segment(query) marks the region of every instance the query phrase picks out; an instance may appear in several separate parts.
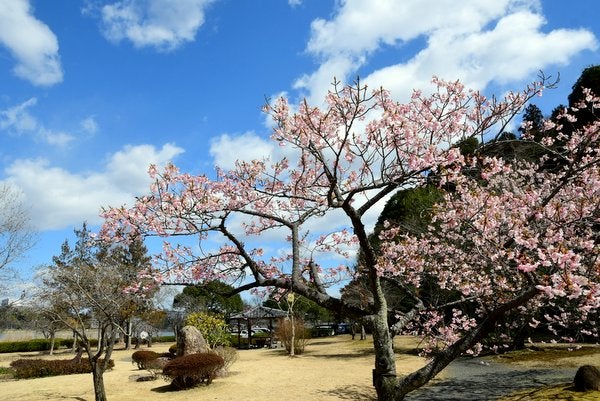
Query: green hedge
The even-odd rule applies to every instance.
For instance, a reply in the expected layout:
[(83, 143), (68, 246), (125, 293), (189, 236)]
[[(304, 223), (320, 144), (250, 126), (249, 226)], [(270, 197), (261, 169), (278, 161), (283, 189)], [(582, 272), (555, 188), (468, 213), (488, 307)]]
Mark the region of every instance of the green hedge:
[(153, 337), (153, 342), (175, 342), (176, 340), (176, 339), (174, 335), (171, 335), (167, 336), (161, 336)]
[[(45, 351), (50, 350), (51, 340), (47, 339), (31, 339), (33, 340), (19, 341), (12, 341), (0, 342), (0, 353), (25, 352)], [(55, 349), (64, 348), (72, 348), (73, 344), (73, 339), (68, 339), (56, 338), (54, 347)], [(93, 339), (89, 341), (93, 347), (97, 346), (97, 340)]]
[[(33, 340), (17, 341), (12, 341), (0, 342), (0, 353), (27, 352), (46, 351), (50, 350), (51, 340), (47, 339), (31, 339)], [(64, 348), (68, 349), (73, 347), (73, 339), (56, 338), (54, 347), (55, 349)], [(153, 342), (175, 342), (175, 336), (160, 336), (158, 337), (153, 337)], [(90, 344), (93, 348), (97, 346), (97, 339), (90, 339)]]

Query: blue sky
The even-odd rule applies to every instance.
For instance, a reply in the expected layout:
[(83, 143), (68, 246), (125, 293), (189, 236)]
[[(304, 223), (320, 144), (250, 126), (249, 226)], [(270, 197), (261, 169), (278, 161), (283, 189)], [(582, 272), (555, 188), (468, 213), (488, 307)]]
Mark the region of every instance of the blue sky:
[(467, 1), (433, 0), (349, 0), (345, 1), (309, 0), (122, 0), (0, 0), (0, 184), (9, 184), (20, 192), (40, 237), (36, 247), (14, 266), (27, 281), (36, 266), (50, 262), (65, 238), (72, 238), (72, 230), (86, 220), (93, 226), (99, 223), (98, 212), (102, 206), (128, 204), (147, 187), (146, 169), (150, 163), (164, 164), (171, 159), (185, 171), (212, 173), (214, 165), (230, 166), (236, 158), (258, 157), (270, 151), (268, 125), (260, 109), (266, 99), (285, 94), (295, 103), (304, 97), (318, 105), (335, 77), (349, 82), (358, 75), (370, 86), (385, 86), (398, 100), (406, 99), (412, 88), (426, 87), (432, 75), (456, 79), (492, 95), (516, 89), (535, 79), (538, 71), (561, 76), (560, 86), (535, 102), (547, 113), (563, 102), (583, 68), (599, 63), (600, 7), (596, 0), (550, 1), (521, 0)]

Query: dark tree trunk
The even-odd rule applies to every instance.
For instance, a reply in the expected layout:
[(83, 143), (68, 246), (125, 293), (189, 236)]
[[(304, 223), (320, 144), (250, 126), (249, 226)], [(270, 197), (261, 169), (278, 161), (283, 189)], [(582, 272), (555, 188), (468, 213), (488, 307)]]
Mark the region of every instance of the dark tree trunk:
[(104, 384), (103, 375), (108, 368), (114, 345), (117, 339), (117, 325), (114, 323), (109, 323), (108, 325), (102, 326), (99, 332), (97, 352), (94, 355), (88, 343), (86, 349), (92, 370), (95, 396), (95, 401), (107, 401), (106, 393)]
[(96, 360), (90, 363), (92, 363), (93, 382), (95, 395), (95, 401), (107, 401), (103, 378), (103, 364)]
[(387, 303), (378, 277), (372, 277), (372, 286), (376, 310), (373, 319), (373, 338), (375, 354), (375, 367), (373, 370), (373, 384), (377, 392), (378, 401), (390, 401), (394, 400), (395, 389), (397, 384), (395, 357), (393, 349), (392, 339), (388, 325), (387, 312)]

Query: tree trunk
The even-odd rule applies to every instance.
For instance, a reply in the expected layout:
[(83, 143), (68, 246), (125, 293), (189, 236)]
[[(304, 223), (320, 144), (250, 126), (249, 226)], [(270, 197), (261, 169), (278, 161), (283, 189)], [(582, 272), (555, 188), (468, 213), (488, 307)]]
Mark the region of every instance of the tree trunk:
[(129, 350), (130, 348), (131, 350), (132, 338), (132, 320), (130, 319), (128, 319), (126, 325), (127, 325), (126, 334), (126, 340), (125, 349)]
[(397, 384), (395, 356), (387, 318), (387, 304), (378, 277), (373, 277), (372, 282), (376, 310), (373, 319), (373, 338), (375, 354), (375, 367), (373, 370), (373, 384), (377, 392), (377, 397), (378, 401), (391, 401), (396, 400), (395, 396), (395, 392)]
[(99, 323), (98, 323), (97, 336), (98, 341), (97, 344), (97, 350), (101, 350), (100, 349), (103, 344), (101, 344), (101, 339), (103, 338), (102, 333), (101, 335), (102, 330)]
[(77, 348), (77, 334), (75, 330), (73, 330), (73, 343), (71, 351), (73, 353), (75, 353)]
[(92, 363), (93, 382), (95, 395), (95, 401), (107, 401), (103, 378), (103, 365), (97, 360), (92, 361), (89, 362)]
[(293, 312), (290, 316), (291, 322), (291, 338), (290, 353), (290, 357), (294, 357), (295, 355), (295, 325)]
[(50, 346), (49, 355), (53, 355), (55, 344), (55, 332), (53, 331), (51, 331), (50, 336)]

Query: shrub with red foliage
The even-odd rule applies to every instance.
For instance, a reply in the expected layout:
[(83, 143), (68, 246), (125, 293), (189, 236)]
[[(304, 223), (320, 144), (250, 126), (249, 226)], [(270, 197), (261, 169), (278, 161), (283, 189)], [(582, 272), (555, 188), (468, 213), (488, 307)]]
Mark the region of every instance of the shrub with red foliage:
[(224, 366), (224, 359), (220, 356), (211, 352), (206, 353), (200, 353), (185, 355), (174, 359), (166, 364), (162, 373), (166, 378), (172, 379), (171, 385), (178, 389), (183, 389), (193, 387), (201, 383), (206, 382), (206, 386), (210, 384), (218, 371)]
[(153, 351), (145, 350), (141, 350), (139, 351), (135, 351), (132, 355), (132, 362), (137, 364), (138, 369), (146, 369), (147, 364), (152, 361), (160, 357), (160, 354)]
[[(84, 373), (91, 373), (91, 366), (87, 358), (80, 358), (82, 359), (60, 360), (26, 359), (21, 359), (13, 361), (10, 365), (15, 371), (14, 377), (18, 379), (35, 378), (50, 376), (64, 375)], [(114, 368), (114, 360), (109, 360), (109, 369)], [(103, 363), (101, 359), (99, 363)]]

